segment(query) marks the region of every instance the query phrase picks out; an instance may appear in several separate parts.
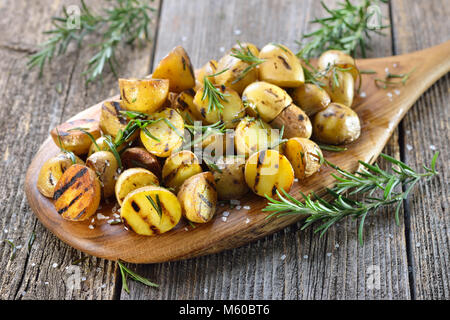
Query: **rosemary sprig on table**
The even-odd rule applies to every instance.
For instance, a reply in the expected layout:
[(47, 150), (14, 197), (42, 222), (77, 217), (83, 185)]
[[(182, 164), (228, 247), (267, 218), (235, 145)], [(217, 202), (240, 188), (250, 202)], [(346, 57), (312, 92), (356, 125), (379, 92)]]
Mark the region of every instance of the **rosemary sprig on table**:
[(223, 70), (214, 74), (203, 77), (204, 86), (203, 93), (201, 100), (208, 99), (208, 108), (207, 113), (217, 110), (221, 113), (223, 111), (224, 107), (220, 101), (227, 102), (226, 97), (229, 95), (223, 93), (217, 88), (213, 85), (209, 79), (216, 76), (221, 74), (227, 71), (228, 69)]
[[(329, 15), (323, 18), (317, 18), (310, 22), (320, 25), (319, 29), (310, 33), (303, 35), (303, 39), (310, 39), (311, 41), (303, 45), (297, 56), (307, 59), (311, 57), (316, 56), (329, 49), (334, 49), (343, 51), (354, 56), (358, 48), (362, 56), (366, 58), (366, 51), (369, 47), (367, 41), (373, 33), (384, 35), (381, 30), (390, 26), (382, 24), (382, 20), (381, 13), (378, 6), (379, 3), (387, 3), (387, 0), (365, 0), (358, 4), (353, 4), (348, 0), (338, 4), (338, 8), (334, 9), (328, 8), (323, 1), (320, 3)], [(378, 20), (375, 26), (372, 22), (375, 19)]]
[[(396, 204), (395, 219), (399, 225), (399, 213), (402, 202), (407, 198), (414, 185), (421, 179), (428, 179), (438, 174), (435, 167), (439, 152), (435, 152), (430, 167), (424, 166), (425, 173), (418, 173), (404, 163), (384, 154), (380, 155), (393, 165), (392, 172), (384, 171), (377, 165), (372, 165), (359, 160), (362, 168), (354, 174), (340, 168), (325, 160), (327, 164), (333, 167), (341, 176), (333, 174), (337, 184), (331, 189), (327, 189), (327, 195), (333, 198), (330, 202), (316, 194), (306, 195), (301, 193), (304, 203), (296, 199), (283, 190), (283, 195), (277, 191), (278, 200), (266, 196), (269, 202), (263, 211), (273, 212), (266, 218), (297, 214), (308, 215), (302, 230), (315, 223), (322, 223), (314, 230), (322, 235), (335, 223), (349, 216), (355, 219), (360, 219), (358, 230), (358, 237), (361, 245), (363, 241), (363, 228), (366, 217), (370, 212), (374, 212), (381, 207), (392, 204)], [(341, 194), (347, 191), (349, 196), (357, 194), (363, 195), (368, 194), (363, 200), (357, 201)], [(382, 191), (382, 197), (372, 197), (373, 193), (378, 190)], [(395, 186), (403, 184), (403, 191), (399, 192), (394, 191)]]
[[(92, 13), (83, 0), (81, 0), (79, 16), (75, 16), (76, 13), (69, 13), (66, 7), (63, 7), (62, 17), (52, 17), (53, 29), (44, 32), (52, 37), (41, 45), (41, 50), (30, 56), (28, 63), (29, 68), (39, 67), (40, 71), (40, 76), (42, 76), (45, 64), (50, 63), (55, 56), (65, 54), (70, 43), (75, 42), (79, 49), (84, 42), (86, 35), (94, 33), (101, 33), (101, 41), (92, 45), (98, 50), (87, 62), (87, 68), (83, 73), (87, 79), (87, 83), (93, 81), (102, 75), (105, 66), (107, 63), (115, 74), (115, 51), (120, 43), (132, 44), (139, 40), (149, 40), (149, 28), (151, 21), (151, 13), (156, 11), (146, 3), (136, 0), (117, 0), (113, 1), (113, 7), (109, 9), (105, 9), (101, 14), (97, 15)], [(78, 25), (73, 24), (78, 20)]]
[(328, 145), (319, 143), (316, 144), (320, 147), (320, 149), (328, 151), (337, 152), (345, 151), (348, 149), (345, 147), (341, 147), (332, 145)]
[(238, 82), (244, 78), (251, 70), (255, 68), (262, 63), (266, 61), (265, 59), (261, 59), (254, 55), (248, 47), (244, 48), (240, 42), (241, 41), (237, 41), (237, 43), (240, 48), (241, 49), (233, 48), (231, 49), (231, 53), (230, 55), (243, 61), (249, 64), (241, 73), (232, 83), (233, 84), (237, 83)]
[(143, 277), (137, 274), (126, 267), (121, 261), (117, 261), (120, 271), (122, 279), (122, 288), (129, 294), (130, 292), (127, 283), (127, 278), (128, 276), (132, 279), (148, 286), (153, 287), (159, 287), (159, 285), (152, 282), (146, 278)]

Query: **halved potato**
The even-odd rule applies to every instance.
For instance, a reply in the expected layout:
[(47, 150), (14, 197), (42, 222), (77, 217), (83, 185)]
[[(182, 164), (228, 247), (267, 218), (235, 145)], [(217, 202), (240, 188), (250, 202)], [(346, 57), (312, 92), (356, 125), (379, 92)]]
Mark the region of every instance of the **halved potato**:
[(246, 87), (242, 95), (242, 100), (246, 106), (246, 110), (249, 115), (255, 117), (259, 116), (262, 119), (267, 122), (271, 121), (276, 117), (287, 107), (292, 103), (292, 99), (285, 90), (273, 84), (263, 81), (259, 81), (253, 83)]
[(330, 97), (326, 91), (318, 86), (314, 84), (308, 83), (304, 84), (291, 90), (289, 93), (292, 98), (294, 103), (298, 106), (309, 116), (311, 116), (324, 109), (328, 106), (331, 101)]
[(137, 189), (129, 193), (122, 202), (121, 213), (121, 217), (124, 221), (125, 225), (132, 229), (137, 234), (149, 236), (160, 234), (168, 231), (177, 225), (181, 217), (181, 206), (176, 196), (168, 190), (164, 188), (156, 186), (146, 186)]
[(177, 46), (164, 57), (159, 63), (152, 74), (152, 78), (157, 79), (169, 79), (169, 88), (170, 92), (176, 92), (178, 93), (194, 87), (195, 83), (195, 77), (192, 65), (189, 57), (183, 47)]
[(183, 118), (189, 125), (190, 121), (195, 121), (201, 119), (201, 115), (198, 111), (194, 103), (194, 97), (196, 92), (192, 89), (188, 89), (178, 94), (174, 101), (173, 106), (180, 114)]
[(113, 195), (116, 181), (115, 179), (118, 167), (118, 163), (113, 153), (109, 151), (98, 151), (89, 156), (86, 161), (86, 166), (92, 169), (97, 175), (99, 179), (101, 187), (102, 194), (103, 200)]
[(127, 169), (132, 168), (143, 168), (150, 171), (158, 177), (161, 177), (161, 167), (157, 158), (146, 150), (145, 148), (139, 147), (132, 147), (134, 148), (129, 148), (124, 151), (121, 155), (121, 160), (123, 167)]
[[(209, 100), (208, 96), (204, 96), (204, 89), (202, 86), (196, 93), (193, 102), (196, 108), (198, 114), (200, 114), (200, 119), (208, 124), (212, 124), (222, 120), (222, 113), (218, 106), (212, 105), (210, 109), (209, 104)], [(223, 99), (218, 97), (220, 103), (223, 107), (227, 103), (229, 94), (225, 91), (227, 90), (225, 86), (216, 87), (219, 91), (225, 95)]]
[(167, 158), (164, 164), (162, 171), (163, 184), (168, 187), (174, 188), (176, 193), (177, 193), (184, 181), (192, 176), (202, 172), (202, 169), (199, 163), (197, 156), (192, 152), (187, 150), (182, 151), (178, 152), (171, 155)]
[(59, 125), (51, 131), (51, 135), (53, 140), (57, 146), (61, 148), (72, 152), (77, 155), (82, 155), (88, 153), (89, 148), (92, 142), (90, 138), (87, 134), (80, 130), (73, 130), (77, 128), (81, 128), (85, 131), (91, 134), (94, 139), (100, 138), (101, 134), (98, 120), (90, 119), (79, 119), (77, 120), (69, 121)]
[(322, 151), (317, 144), (310, 140), (305, 138), (299, 138), (295, 137), (288, 140), (284, 145), (284, 154), (291, 164), (294, 170), (295, 177), (299, 179), (303, 179), (310, 176), (319, 170), (320, 166), (321, 166), (320, 161), (322, 155)]
[(249, 117), (242, 119), (236, 128), (234, 138), (236, 150), (238, 154), (248, 156), (258, 151), (270, 148), (275, 142), (279, 140), (279, 131), (273, 129), (270, 125), (259, 119), (259, 120)]
[(300, 61), (290, 49), (283, 45), (271, 43), (262, 48), (259, 54), (259, 58), (266, 60), (266, 61), (259, 65), (259, 79), (276, 85), (282, 87), (297, 87), (304, 83), (304, 73)]
[(216, 186), (214, 180), (213, 174), (210, 172), (204, 172), (195, 175), (186, 180), (182, 185), (178, 194), (178, 199), (181, 205), (183, 215), (189, 220), (196, 223), (205, 223), (211, 220), (214, 215), (216, 210), (217, 198)]
[(354, 95), (354, 80), (351, 73), (348, 72), (336, 71), (336, 74), (339, 85), (334, 81), (331, 73), (328, 74), (325, 80), (326, 85), (324, 89), (326, 90), (329, 95), (332, 102), (339, 103), (351, 108), (352, 106)]
[[(215, 60), (209, 60), (202, 68), (195, 71), (196, 84), (194, 89), (197, 91), (204, 86), (204, 78), (205, 76), (209, 76), (214, 74), (217, 73), (217, 68), (218, 62)], [(209, 79), (212, 84), (215, 84), (215, 80), (214, 77), (210, 77)]]
[(172, 152), (172, 151), (177, 149), (182, 145), (184, 130), (184, 122), (182, 117), (175, 109), (167, 108), (161, 112), (152, 115), (149, 119), (153, 120), (166, 119), (167, 122), (160, 120), (149, 125), (141, 130), (140, 136), (143, 144), (147, 151), (158, 157), (168, 157)]
[(216, 163), (217, 167), (216, 169), (212, 169), (219, 199), (224, 200), (229, 200), (242, 198), (249, 190), (245, 180), (244, 172), (245, 162), (245, 157), (233, 156), (232, 155), (219, 158)]
[(147, 186), (159, 186), (159, 181), (157, 176), (150, 171), (143, 168), (131, 168), (122, 172), (118, 178), (115, 185), (115, 193), (117, 201), (121, 206), (123, 201), (128, 194), (133, 191), (139, 188)]
[(119, 81), (119, 85), (122, 102), (122, 107), (127, 110), (140, 112), (150, 114), (159, 110), (167, 100), (169, 92), (169, 80), (165, 79), (125, 79), (121, 78)]
[(312, 125), (310, 120), (306, 113), (294, 104), (292, 104), (285, 109), (269, 124), (275, 128), (280, 129), (284, 126), (284, 131), (283, 138), (301, 137), (308, 138), (312, 135)]
[(326, 70), (330, 66), (335, 65), (346, 69), (351, 68), (350, 72), (355, 82), (359, 74), (359, 72), (356, 66), (355, 60), (349, 55), (339, 50), (327, 50), (321, 54), (317, 63), (317, 68), (320, 70)]
[(119, 130), (124, 130), (127, 125), (128, 121), (127, 117), (120, 112), (125, 110), (121, 106), (121, 101), (117, 100), (118, 101), (108, 101), (104, 102), (101, 109), (101, 113), (99, 125), (104, 135), (105, 134), (110, 135), (114, 137), (118, 134)]
[(101, 186), (96, 174), (93, 170), (84, 165), (74, 164), (67, 169), (59, 180), (56, 186), (53, 197), (55, 209), (64, 219), (75, 221), (82, 221), (91, 217), (96, 211), (100, 203), (101, 195)]
[[(73, 165), (71, 157), (66, 153), (62, 152), (46, 161), (41, 168), (38, 177), (37, 184), (37, 188), (41, 194), (48, 198), (52, 198), (54, 193), (55, 188), (57, 183), (61, 177), (68, 168)], [(76, 163), (79, 164), (85, 164), (82, 160), (75, 155)]]
[(242, 100), (238, 93), (234, 90), (229, 88), (225, 88), (223, 92), (227, 95), (226, 100), (222, 103), (224, 107), (221, 118), (225, 124), (225, 128), (235, 128), (238, 124), (241, 118), (243, 118), (246, 114)]

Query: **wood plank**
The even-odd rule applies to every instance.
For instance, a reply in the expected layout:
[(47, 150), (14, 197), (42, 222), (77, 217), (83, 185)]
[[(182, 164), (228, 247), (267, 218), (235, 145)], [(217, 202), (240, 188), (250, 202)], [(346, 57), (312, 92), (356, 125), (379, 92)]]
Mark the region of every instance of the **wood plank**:
[[(0, 182), (0, 239), (11, 239), (16, 246), (21, 246), (14, 260), (10, 260), (11, 249), (7, 242), (0, 241), (0, 267), (3, 271), (0, 277), (0, 299), (110, 299), (115, 296), (116, 266), (114, 262), (90, 257), (79, 265), (79, 269), (72, 267), (71, 263), (81, 257), (81, 253), (69, 247), (56, 238), (39, 223), (27, 205), (23, 190), (24, 173), (38, 147), (46, 139), (51, 128), (95, 102), (118, 92), (116, 78), (110, 73), (103, 80), (103, 84), (97, 83), (85, 88), (83, 79), (80, 74), (83, 70), (84, 61), (94, 52), (88, 48), (80, 53), (72, 47), (66, 55), (55, 59), (51, 67), (47, 68), (42, 79), (37, 78), (38, 70), (28, 71), (26, 65), (28, 54), (37, 51), (37, 45), (47, 39), (41, 32), (50, 28), (50, 17), (59, 15), (63, 5), (74, 4), (69, 1), (59, 1), (41, 0), (32, 2), (10, 1), (0, 1), (0, 27), (9, 31), (0, 35), (0, 91), (3, 97), (0, 107), (0, 127), (8, 133), (0, 136), (0, 151), (2, 155), (0, 166), (1, 177)], [(150, 43), (143, 48), (121, 49), (118, 58), (121, 64), (119, 71), (121, 75), (133, 74), (137, 76), (143, 76), (148, 73), (153, 49)], [(74, 273), (79, 271), (80, 288), (69, 289), (69, 284)], [(27, 241), (33, 232), (36, 236), (31, 252), (27, 253)], [(87, 5), (97, 10), (101, 10), (103, 2), (86, 1)], [(159, 7), (159, 0), (154, 4)]]
[[(409, 263), (411, 271), (412, 291), (413, 297), (419, 299), (450, 299), (450, 234), (447, 229), (450, 224), (449, 209), (449, 201), (450, 197), (448, 184), (449, 176), (449, 127), (450, 79), (448, 73), (424, 94), (407, 114), (402, 123), (403, 134), (400, 141), (402, 156), (405, 162), (410, 166), (420, 168), (423, 164), (428, 165), (435, 151), (439, 149), (440, 153), (437, 169), (441, 174), (428, 183), (423, 183), (418, 186), (406, 202), (406, 216), (408, 236)], [(448, 31), (450, 27), (448, 1), (442, 0), (419, 1), (393, 0), (392, 5), (392, 15), (394, 27), (394, 42), (396, 53), (400, 54), (439, 44), (450, 39)]]
[[(409, 291), (403, 220), (399, 229), (393, 225), (393, 210), (382, 210), (367, 222), (364, 247), (360, 247), (357, 242), (355, 222), (347, 221), (331, 229), (322, 240), (310, 230), (298, 232), (300, 224), (294, 225), (261, 240), (239, 248), (208, 256), (182, 261), (153, 265), (131, 267), (162, 286), (157, 290), (132, 282), (129, 283), (131, 295), (122, 292), (122, 299), (343, 299), (361, 299), (366, 298), (389, 299), (409, 298)], [(290, 0), (276, 1), (229, 1), (225, 2), (192, 0), (188, 2), (165, 1), (163, 5), (155, 59), (159, 60), (173, 47), (180, 44), (187, 49), (195, 66), (199, 67), (211, 58), (219, 58), (237, 39), (252, 42), (259, 46), (272, 41), (281, 42), (294, 49), (298, 49), (295, 43), (303, 32), (312, 30), (306, 22), (323, 13), (316, 1), (296, 1)], [(391, 55), (391, 40), (389, 35), (383, 38), (375, 37), (373, 57)], [(380, 288), (370, 289), (367, 281), (371, 275), (371, 266), (379, 267), (381, 279)], [(390, 154), (398, 155), (397, 133), (384, 151)], [(337, 1), (326, 1), (332, 7)], [(383, 12), (387, 14), (387, 7), (383, 7)]]

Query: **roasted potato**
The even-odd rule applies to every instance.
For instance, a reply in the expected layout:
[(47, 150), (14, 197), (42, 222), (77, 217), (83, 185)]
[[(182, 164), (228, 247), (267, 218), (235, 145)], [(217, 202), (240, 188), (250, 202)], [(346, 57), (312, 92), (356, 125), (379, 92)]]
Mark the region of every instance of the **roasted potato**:
[(122, 172), (118, 178), (115, 185), (115, 194), (118, 204), (122, 205), (123, 201), (128, 194), (133, 191), (139, 188), (147, 186), (159, 186), (159, 180), (155, 174), (148, 170), (143, 168), (131, 168)]
[(192, 65), (189, 57), (183, 47), (177, 46), (162, 59), (157, 66), (152, 74), (152, 78), (157, 79), (169, 79), (169, 91), (178, 93), (191, 88), (195, 87), (195, 77)]
[(312, 131), (312, 126), (311, 122), (309, 118), (304, 111), (294, 104), (292, 104), (284, 109), (274, 120), (269, 123), (274, 128), (280, 129), (284, 126), (284, 133), (282, 138), (302, 137), (307, 138), (311, 137)]
[(259, 70), (259, 79), (276, 85), (282, 87), (298, 87), (304, 83), (304, 73), (300, 61), (290, 49), (280, 44), (270, 43), (262, 48), (259, 54), (259, 58), (266, 61), (258, 66)]
[[(96, 144), (92, 143), (89, 149), (88, 153), (88, 157), (94, 153), (100, 151), (110, 151), (110, 147), (108, 145), (105, 141), (107, 138), (104, 136), (99, 137), (101, 138), (96, 139)], [(120, 152), (120, 151), (124, 149), (127, 145), (128, 144), (124, 143), (119, 146), (116, 147), (116, 150)], [(136, 136), (138, 135), (137, 133)]]
[(169, 80), (165, 79), (125, 79), (121, 78), (119, 81), (119, 85), (122, 102), (122, 107), (127, 110), (151, 114), (159, 110), (167, 100), (169, 92)]
[(201, 120), (201, 115), (198, 111), (196, 106), (194, 103), (195, 91), (192, 89), (188, 89), (178, 94), (174, 101), (173, 106), (180, 114), (189, 125), (191, 121)]
[(150, 171), (158, 177), (161, 177), (161, 167), (157, 158), (146, 150), (145, 148), (139, 147), (132, 147), (134, 148), (129, 148), (124, 151), (121, 155), (121, 160), (122, 164), (125, 169), (134, 168), (143, 168)]
[(249, 115), (255, 117), (259, 116), (263, 121), (269, 122), (276, 118), (282, 111), (292, 103), (292, 98), (288, 95), (286, 91), (275, 85), (261, 81), (253, 83), (246, 87), (242, 95), (242, 100), (246, 106), (246, 110)]
[(102, 194), (103, 200), (113, 195), (116, 181), (115, 177), (119, 166), (117, 161), (113, 153), (108, 151), (98, 151), (89, 156), (86, 161), (86, 166), (92, 169), (97, 175), (99, 179), (101, 187)]
[(289, 93), (292, 98), (294, 103), (298, 106), (310, 117), (320, 111), (325, 109), (331, 101), (330, 97), (326, 91), (320, 87), (314, 84), (306, 83), (302, 85), (289, 91)]
[(219, 200), (229, 200), (242, 198), (249, 190), (245, 180), (244, 172), (245, 162), (245, 158), (237, 156), (226, 156), (218, 159), (216, 163), (217, 168), (212, 168), (213, 175), (215, 181)]
[[(37, 184), (37, 188), (41, 194), (48, 198), (52, 198), (54, 193), (55, 188), (57, 183), (61, 177), (68, 168), (73, 165), (72, 158), (66, 153), (62, 152), (46, 161), (41, 168), (38, 177)], [(82, 160), (75, 155), (75, 160), (77, 164), (85, 164)]]
[(127, 117), (120, 112), (125, 110), (121, 106), (121, 101), (107, 101), (102, 104), (100, 120), (99, 124), (101, 129), (103, 133), (114, 137), (118, 134), (119, 130), (124, 130), (127, 125), (128, 121)]
[(345, 69), (352, 69), (348, 71), (351, 73), (355, 82), (359, 74), (359, 72), (356, 66), (355, 60), (349, 55), (339, 50), (329, 50), (322, 53), (317, 63), (317, 68), (320, 70), (325, 70), (331, 66), (335, 65)]
[(99, 122), (93, 119), (80, 119), (78, 120), (69, 121), (59, 125), (51, 131), (51, 136), (56, 145), (61, 148), (72, 152), (77, 155), (83, 155), (87, 153), (92, 142), (91, 138), (84, 132), (80, 130), (76, 130), (76, 128), (81, 128), (85, 131), (92, 135), (95, 140), (101, 136)]
[(283, 145), (284, 149), (284, 154), (291, 164), (295, 173), (295, 177), (299, 179), (303, 179), (310, 176), (319, 170), (321, 166), (320, 160), (322, 156), (322, 152), (318, 145), (312, 141), (308, 139), (304, 138), (295, 137), (290, 139)]
[(59, 180), (55, 188), (53, 198), (56, 211), (65, 219), (73, 221), (82, 221), (90, 218), (97, 210), (100, 203), (101, 195), (101, 188), (100, 183), (96, 174), (93, 170), (84, 165), (74, 164), (67, 169)]
[(260, 196), (276, 196), (276, 191), (282, 189), (288, 193), (294, 181), (294, 171), (290, 162), (286, 157), (275, 150), (264, 150), (251, 155), (248, 159), (245, 165), (245, 180), (247, 184), (253, 192)]
[(199, 163), (199, 161), (196, 155), (190, 151), (185, 150), (172, 154), (167, 158), (164, 164), (162, 171), (163, 184), (167, 187), (173, 188), (176, 194), (184, 181), (192, 176), (202, 172), (202, 169)]
[(339, 103), (351, 108), (353, 102), (354, 94), (354, 80), (352, 76), (349, 72), (336, 71), (337, 84), (335, 81), (331, 71), (324, 80), (326, 85), (324, 88), (327, 92), (332, 102)]
[(183, 183), (177, 196), (182, 209), (183, 215), (189, 220), (196, 223), (205, 223), (211, 220), (214, 215), (216, 210), (217, 198), (216, 186), (214, 180), (213, 174), (210, 172), (204, 172), (195, 175), (189, 178)]
[[(217, 70), (219, 71), (227, 69), (228, 70), (214, 77), (216, 85), (223, 85), (234, 90), (239, 94), (242, 94), (243, 90), (251, 83), (258, 80), (258, 70), (255, 68), (250, 69), (245, 75), (245, 71), (252, 63), (247, 62), (233, 56), (236, 53), (230, 50), (227, 54), (218, 61)], [(247, 53), (249, 52), (258, 58), (259, 52), (256, 46), (250, 43), (242, 43), (234, 46), (233, 49)]]
[(278, 130), (274, 130), (270, 125), (261, 120), (259, 120), (249, 117), (247, 117), (241, 120), (236, 129), (234, 138), (237, 154), (246, 156), (247, 157), (258, 151), (270, 148), (280, 138)]
[(138, 234), (148, 236), (157, 235), (168, 231), (177, 225), (181, 217), (181, 209), (180, 204), (176, 196), (168, 190), (164, 188), (156, 186), (145, 186), (129, 193), (122, 202), (121, 213), (121, 217), (124, 221), (125, 225)]
[(153, 123), (141, 130), (140, 136), (143, 144), (147, 151), (158, 157), (168, 157), (172, 152), (172, 151), (177, 149), (182, 145), (184, 130), (184, 122), (182, 117), (175, 109), (168, 108), (159, 113), (153, 114), (150, 118), (151, 120), (166, 119), (166, 121), (160, 120)]
[(335, 145), (349, 143), (357, 139), (360, 135), (361, 127), (358, 115), (350, 108), (344, 105), (336, 103), (330, 103), (330, 105), (324, 110), (316, 114), (313, 119), (313, 139), (325, 143)]
[[(200, 69), (196, 70), (195, 73), (196, 80), (195, 91), (197, 91), (204, 86), (204, 78), (205, 76), (209, 76), (214, 74), (217, 73), (217, 68), (218, 62), (215, 60), (210, 60)], [(209, 79), (212, 84), (215, 84), (215, 80), (214, 77), (210, 77)]]

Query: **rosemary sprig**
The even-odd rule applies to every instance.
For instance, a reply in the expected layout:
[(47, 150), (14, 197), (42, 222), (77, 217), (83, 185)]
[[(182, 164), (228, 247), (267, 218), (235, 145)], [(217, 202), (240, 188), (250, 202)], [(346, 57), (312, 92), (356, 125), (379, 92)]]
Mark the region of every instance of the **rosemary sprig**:
[(327, 65), (327, 67), (323, 70), (318, 70), (311, 65), (308, 60), (303, 60), (302, 66), (305, 77), (305, 83), (309, 83), (314, 84), (320, 87), (324, 87), (327, 85), (323, 81), (326, 77), (330, 77), (332, 81), (332, 88), (340, 87), (340, 84), (338, 72), (349, 72), (353, 70), (353, 67), (345, 68), (341, 67), (337, 65), (331, 64)]
[(100, 148), (97, 143), (95, 138), (93, 137), (91, 133), (88, 132), (86, 128), (77, 127), (75, 128), (70, 129), (67, 131), (80, 131), (88, 136), (92, 142), (95, 146), (97, 150), (100, 150)]
[(339, 152), (346, 151), (347, 149), (346, 147), (342, 147), (330, 145), (323, 144), (317, 143), (318, 146), (323, 150), (335, 152)]
[(31, 251), (31, 249), (33, 245), (36, 238), (36, 235), (34, 231), (31, 234), (29, 240), (28, 238), (27, 248), (29, 254)]
[(11, 246), (12, 250), (10, 255), (10, 259), (11, 261), (14, 260), (15, 257), (17, 252), (17, 249), (16, 245), (10, 240), (6, 239), (3, 241), (7, 243)]
[[(402, 203), (408, 196), (415, 184), (423, 178), (428, 179), (438, 174), (435, 167), (439, 152), (435, 152), (429, 168), (424, 165), (425, 173), (416, 172), (404, 163), (384, 154), (380, 156), (398, 168), (392, 168), (392, 172), (388, 172), (379, 168), (378, 165), (373, 165), (360, 161), (362, 169), (353, 174), (338, 167), (325, 160), (327, 164), (333, 167), (341, 176), (333, 175), (337, 182), (333, 189), (327, 189), (327, 195), (333, 198), (330, 202), (313, 193), (307, 196), (301, 193), (304, 203), (294, 198), (285, 191), (281, 195), (277, 190), (278, 200), (265, 196), (270, 201), (263, 211), (273, 212), (267, 218), (275, 216), (282, 216), (295, 214), (308, 215), (302, 230), (314, 223), (322, 223), (314, 230), (322, 236), (332, 225), (348, 216), (360, 220), (358, 230), (358, 237), (361, 245), (363, 241), (363, 226), (367, 215), (381, 207), (392, 204), (396, 204), (395, 219), (399, 225), (399, 211)], [(363, 201), (356, 201), (341, 194), (349, 191), (349, 195), (362, 194), (369, 194)], [(377, 198), (372, 196), (375, 190), (382, 190), (382, 196)], [(395, 192), (394, 188), (402, 183), (404, 191)]]
[(224, 134), (226, 131), (225, 123), (223, 121), (219, 121), (215, 123), (210, 125), (198, 125), (198, 122), (193, 125), (185, 124), (185, 128), (190, 132), (194, 139), (199, 132), (201, 135), (189, 143), (181, 146), (181, 148), (185, 150), (190, 148), (200, 143), (204, 140), (210, 136), (214, 134)]
[(146, 195), (146, 197), (153, 207), (157, 212), (160, 218), (161, 219), (162, 219), (162, 215), (163, 213), (160, 200), (159, 195), (156, 195), (155, 200), (155, 202), (150, 195)]
[(148, 286), (153, 287), (159, 287), (159, 285), (152, 282), (146, 278), (143, 277), (128, 269), (120, 260), (116, 262), (118, 263), (122, 279), (122, 286), (125, 291), (129, 294), (130, 292), (127, 283), (127, 278), (128, 276), (132, 279)]
[(71, 160), (72, 164), (76, 164), (77, 161), (76, 158), (75, 154), (71, 151), (65, 149), (62, 143), (60, 136), (59, 130), (56, 127), (57, 138), (60, 150), (69, 156)]
[[(370, 49), (366, 41), (370, 38), (372, 33), (384, 35), (381, 30), (390, 27), (387, 25), (382, 25), (382, 21), (381, 11), (378, 6), (379, 3), (387, 3), (387, 0), (365, 0), (358, 4), (353, 4), (348, 0), (338, 4), (338, 8), (334, 9), (328, 8), (322, 0), (321, 4), (328, 14), (325, 18), (315, 18), (311, 23), (318, 24), (320, 28), (310, 33), (303, 35), (302, 40), (311, 39), (311, 41), (302, 46), (302, 48), (297, 55), (306, 59), (319, 55), (323, 52), (330, 49), (335, 49), (343, 51), (354, 56), (358, 48), (362, 56), (366, 58), (366, 50)], [(376, 25), (372, 22), (376, 19)]]
[(121, 160), (120, 153), (118, 152), (116, 144), (113, 141), (111, 136), (107, 135), (104, 135), (105, 139), (104, 141), (107, 145), (110, 150), (113, 154), (116, 159), (117, 162), (120, 169), (123, 169), (122, 161)]
[(224, 94), (217, 88), (212, 84), (209, 78), (214, 77), (223, 73), (229, 69), (225, 69), (217, 73), (204, 77), (204, 89), (203, 94), (201, 100), (208, 99), (208, 113), (217, 110), (221, 113), (224, 107), (220, 101), (227, 102), (226, 97), (230, 94)]
[[(416, 68), (413, 68), (412, 70), (406, 73), (398, 74), (393, 74), (389, 72), (387, 72), (386, 77), (383, 79), (378, 78), (374, 79), (376, 86), (380, 88), (387, 89), (389, 85), (390, 86), (396, 86), (400, 85), (400, 84), (404, 86), (409, 79), (411, 74), (415, 71)], [(396, 81), (392, 81), (391, 79), (401, 79)]]
[(237, 43), (240, 49), (234, 48), (231, 49), (231, 53), (230, 55), (245, 62), (250, 65), (248, 65), (241, 73), (232, 83), (233, 84), (234, 84), (238, 82), (244, 78), (251, 70), (255, 68), (262, 63), (266, 61), (265, 59), (261, 59), (254, 55), (249, 48), (250, 47), (244, 48), (239, 40)]

